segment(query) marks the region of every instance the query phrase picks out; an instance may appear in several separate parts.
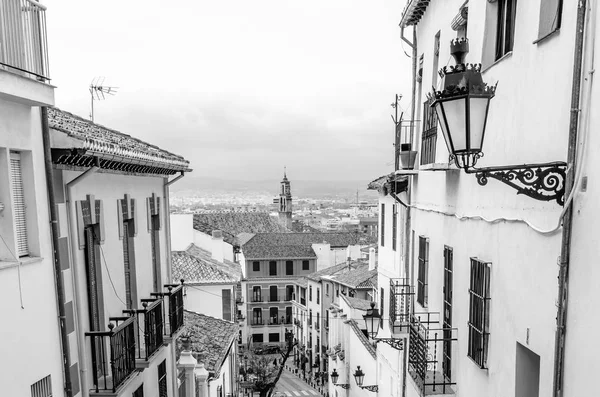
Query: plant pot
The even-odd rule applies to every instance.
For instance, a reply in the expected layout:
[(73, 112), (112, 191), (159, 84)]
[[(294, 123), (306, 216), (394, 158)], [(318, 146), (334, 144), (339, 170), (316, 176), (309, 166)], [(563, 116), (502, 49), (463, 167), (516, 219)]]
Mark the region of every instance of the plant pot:
[(405, 151), (401, 151), (400, 154), (400, 161), (402, 169), (409, 170), (415, 169), (414, 168), (414, 167), (417, 155), (417, 151), (412, 150), (409, 150)]

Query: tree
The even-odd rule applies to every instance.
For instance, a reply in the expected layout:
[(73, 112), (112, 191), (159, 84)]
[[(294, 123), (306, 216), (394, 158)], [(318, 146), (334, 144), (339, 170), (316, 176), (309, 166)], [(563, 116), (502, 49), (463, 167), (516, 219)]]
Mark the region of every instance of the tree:
[(293, 332), (286, 332), (285, 336), (286, 342), (283, 346), (283, 350), (279, 353), (282, 358), (278, 361), (270, 356), (258, 355), (250, 350), (248, 353), (249, 364), (248, 373), (253, 375), (254, 390), (259, 392), (260, 397), (272, 397), (276, 385), (280, 378), (287, 360), (293, 352), (294, 347), (297, 343), (293, 336)]

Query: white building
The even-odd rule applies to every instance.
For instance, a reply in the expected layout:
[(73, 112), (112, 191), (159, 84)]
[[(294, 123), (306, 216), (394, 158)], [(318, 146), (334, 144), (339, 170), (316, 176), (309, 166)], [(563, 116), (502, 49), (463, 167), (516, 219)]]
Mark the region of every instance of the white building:
[(49, 80), (46, 42), (45, 7), (32, 2), (27, 10), (21, 9), (18, 0), (4, 0), (0, 5), (1, 34), (0, 39), (0, 276), (0, 296), (3, 325), (0, 330), (0, 383), (3, 396), (68, 396), (71, 387), (69, 376), (72, 370), (70, 357), (61, 350), (61, 337), (64, 343), (69, 323), (57, 322), (66, 309), (63, 301), (57, 299), (57, 291), (62, 290), (55, 276), (60, 270), (55, 266), (51, 233), (44, 158), (43, 132), (44, 106), (54, 105), (54, 89)]

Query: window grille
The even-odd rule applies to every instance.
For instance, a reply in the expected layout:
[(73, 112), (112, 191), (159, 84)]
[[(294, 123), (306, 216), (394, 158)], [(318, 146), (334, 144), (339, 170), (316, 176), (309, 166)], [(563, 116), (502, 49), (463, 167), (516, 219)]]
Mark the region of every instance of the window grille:
[[(444, 250), (444, 277), (443, 298), (444, 302), (443, 321), (443, 326), (444, 330), (452, 328), (452, 313), (453, 291), (453, 249), (445, 245)], [(443, 361), (442, 366), (443, 374), (449, 379), (451, 379), (452, 353), (451, 342), (445, 334), (443, 346)]]
[(429, 239), (421, 236), (419, 238), (418, 274), (417, 287), (417, 301), (421, 306), (426, 307), (428, 302), (428, 287), (427, 280), (428, 276), (429, 248)]
[(489, 333), (489, 312), (490, 290), (490, 264), (471, 257), (470, 286), (469, 292), (470, 300), (469, 320), (468, 325), (469, 333), (468, 356), (474, 360), (481, 368), (486, 368)]
[(29, 251), (27, 234), (26, 207), (24, 194), (22, 170), (20, 153), (14, 152), (10, 152), (10, 161), (11, 169), (10, 176), (12, 192), (14, 222), (16, 234), (17, 256), (21, 257), (29, 255)]
[(51, 375), (49, 375), (31, 385), (31, 397), (52, 397), (52, 392)]

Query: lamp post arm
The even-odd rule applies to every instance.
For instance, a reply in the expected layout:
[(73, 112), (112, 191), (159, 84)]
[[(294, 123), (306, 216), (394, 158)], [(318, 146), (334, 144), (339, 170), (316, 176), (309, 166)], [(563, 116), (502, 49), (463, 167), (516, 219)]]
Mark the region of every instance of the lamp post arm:
[(551, 201), (555, 200), (559, 205), (564, 206), (565, 181), (567, 166), (566, 162), (549, 162), (546, 163), (488, 167), (481, 168), (469, 167), (465, 168), (465, 172), (469, 174), (475, 174), (478, 182), (481, 186), (485, 186), (488, 182), (488, 178), (493, 178), (517, 190), (517, 194), (522, 194), (541, 201)]

